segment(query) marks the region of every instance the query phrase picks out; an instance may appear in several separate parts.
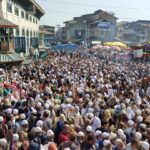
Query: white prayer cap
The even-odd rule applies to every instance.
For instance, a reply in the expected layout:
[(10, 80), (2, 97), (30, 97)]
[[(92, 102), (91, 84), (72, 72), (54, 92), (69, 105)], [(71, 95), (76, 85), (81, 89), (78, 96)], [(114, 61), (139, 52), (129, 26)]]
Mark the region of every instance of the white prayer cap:
[(18, 110), (17, 109), (13, 109), (13, 114), (16, 115), (18, 114)]
[(150, 146), (148, 142), (144, 141), (144, 143), (143, 141), (141, 145), (142, 149), (143, 150), (149, 150)]
[(104, 146), (105, 147), (109, 145), (110, 144), (112, 143), (108, 140), (104, 140), (103, 144)]
[(36, 126), (38, 127), (42, 127), (43, 126), (43, 122), (44, 121), (41, 120), (37, 121)]
[(141, 125), (140, 123), (140, 128), (145, 129), (146, 129), (146, 124), (142, 123)]
[(121, 140), (124, 140), (122, 141), (126, 140), (126, 136), (127, 135), (124, 134), (120, 135)]
[(70, 92), (69, 90), (68, 95), (70, 97), (73, 95), (71, 90)]
[(6, 111), (7, 114), (11, 114), (12, 113), (12, 109), (10, 108), (9, 107)]
[(93, 132), (92, 126), (87, 126), (86, 131), (89, 132)]
[(42, 131), (43, 130), (39, 127), (35, 127), (35, 132), (38, 133)]
[(93, 113), (88, 113), (86, 114), (87, 116), (88, 117), (92, 120), (94, 116)]
[(64, 150), (72, 150), (69, 148), (64, 148)]
[(129, 120), (128, 123), (129, 126), (133, 126), (134, 124), (135, 123), (131, 120)]
[(65, 109), (66, 105), (62, 103), (60, 106), (62, 109)]
[(3, 116), (0, 116), (0, 122), (1, 124), (4, 120)]
[(41, 102), (38, 102), (37, 105), (38, 109), (39, 108), (42, 106)]
[(82, 131), (78, 132), (77, 136), (80, 137), (84, 137), (85, 136), (84, 132), (80, 132)]
[(47, 100), (46, 103), (50, 105), (51, 105), (51, 104), (50, 100)]
[(37, 113), (37, 112), (34, 108), (32, 111), (33, 116), (34, 115), (38, 114)]
[(45, 102), (44, 107), (45, 109), (49, 109), (49, 107), (50, 105), (46, 103)]
[(19, 135), (17, 134), (13, 134), (13, 141), (16, 142), (19, 140)]
[(102, 134), (102, 132), (98, 130), (95, 132), (95, 136), (98, 136)]
[(94, 104), (90, 101), (88, 104), (88, 106), (92, 107), (93, 105)]
[(23, 120), (21, 123), (21, 125), (28, 125), (28, 121), (27, 120)]
[(101, 93), (98, 93), (97, 96), (100, 97), (102, 96)]
[(47, 136), (50, 137), (50, 136), (54, 136), (54, 132), (52, 130), (48, 130), (47, 132)]
[(118, 131), (117, 132), (120, 137), (123, 133), (124, 135), (124, 131), (122, 129), (118, 129)]
[(137, 138), (139, 140), (143, 139), (142, 138), (142, 134), (140, 132), (136, 132), (135, 134), (135, 138)]
[(125, 101), (128, 105), (130, 103), (130, 99), (125, 99)]
[(136, 112), (136, 114), (140, 116), (141, 114), (141, 110), (137, 109)]
[(94, 111), (94, 109), (93, 108), (89, 108), (88, 111), (89, 113), (93, 113)]
[(2, 139), (0, 139), (0, 144), (1, 146), (5, 146), (7, 144), (7, 140), (4, 138)]
[(86, 98), (90, 98), (90, 95), (88, 94), (85, 95)]
[(143, 120), (143, 117), (141, 116), (137, 116), (137, 120), (140, 124)]
[(83, 101), (83, 99), (81, 98), (79, 98), (79, 102), (82, 103)]
[(105, 138), (109, 137), (109, 133), (105, 132), (102, 134), (103, 139), (104, 138)]
[(117, 138), (117, 135), (115, 133), (111, 132), (109, 136), (110, 140), (113, 139)]
[(21, 114), (20, 115), (20, 119), (22, 119), (22, 120), (26, 118), (25, 114), (23, 113)]

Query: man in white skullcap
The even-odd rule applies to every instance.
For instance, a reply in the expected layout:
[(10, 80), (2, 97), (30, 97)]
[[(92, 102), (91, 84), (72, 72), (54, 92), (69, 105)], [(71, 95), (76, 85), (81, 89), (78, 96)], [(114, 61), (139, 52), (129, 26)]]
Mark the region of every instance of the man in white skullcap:
[(117, 134), (116, 134), (112, 132), (111, 132), (109, 136), (109, 138), (112, 144), (112, 148), (116, 147), (115, 146), (115, 142), (117, 138)]
[(142, 142), (141, 146), (141, 150), (149, 150), (150, 148), (150, 146), (148, 142), (144, 141), (145, 142)]
[(135, 150), (138, 149), (136, 150), (140, 149), (140, 143), (138, 139), (132, 139), (131, 143), (128, 144), (125, 150)]
[(104, 140), (103, 144), (104, 146), (102, 150), (112, 150), (112, 146), (110, 141), (108, 140)]
[(20, 148), (21, 146), (21, 144), (19, 140), (19, 135), (17, 134), (13, 134), (13, 148), (14, 146), (16, 150)]

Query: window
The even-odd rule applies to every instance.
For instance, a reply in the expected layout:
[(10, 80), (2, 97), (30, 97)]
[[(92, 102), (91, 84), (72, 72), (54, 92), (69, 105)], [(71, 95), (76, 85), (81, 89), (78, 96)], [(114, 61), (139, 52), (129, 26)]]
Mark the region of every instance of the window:
[(32, 37), (32, 31), (30, 31), (30, 37)]
[(21, 11), (21, 17), (24, 18), (25, 18), (25, 15), (24, 11)]
[(30, 15), (29, 19), (32, 23), (32, 17)]
[(36, 19), (36, 23), (37, 25), (37, 21)]
[(19, 8), (15, 7), (15, 15), (18, 16), (19, 16)]
[(29, 36), (29, 31), (27, 29), (26, 34), (28, 38)]
[(35, 23), (35, 19), (33, 17), (33, 23)]
[(19, 29), (17, 27), (16, 32), (16, 36), (19, 36), (20, 32), (19, 34)]
[(26, 20), (30, 19), (29, 18), (28, 14), (26, 14)]
[(22, 29), (22, 36), (25, 36), (25, 31), (26, 30)]
[(12, 13), (12, 4), (7, 2), (7, 11), (11, 13)]

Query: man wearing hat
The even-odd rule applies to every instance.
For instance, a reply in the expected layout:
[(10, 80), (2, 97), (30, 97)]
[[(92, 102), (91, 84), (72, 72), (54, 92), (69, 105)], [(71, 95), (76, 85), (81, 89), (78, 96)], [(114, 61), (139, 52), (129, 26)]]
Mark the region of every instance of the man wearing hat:
[(85, 136), (84, 132), (81, 132), (81, 131), (77, 133), (77, 143), (80, 147), (80, 149), (84, 149), (83, 148), (85, 144)]
[(136, 150), (140, 149), (140, 144), (139, 140), (135, 139), (134, 139), (131, 141), (132, 142), (127, 145), (125, 150), (133, 150), (138, 149)]
[(125, 149), (125, 145), (121, 139), (116, 139), (115, 146), (114, 150), (124, 150)]

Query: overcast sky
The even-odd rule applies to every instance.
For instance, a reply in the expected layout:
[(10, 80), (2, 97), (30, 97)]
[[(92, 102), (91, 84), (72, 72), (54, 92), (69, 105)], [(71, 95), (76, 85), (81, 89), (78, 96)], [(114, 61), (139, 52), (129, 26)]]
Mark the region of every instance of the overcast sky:
[(150, 20), (150, 0), (36, 0), (46, 12), (45, 16), (43, 16), (40, 22), (40, 24), (52, 25), (55, 26), (59, 24), (62, 25), (64, 21), (71, 20), (73, 17), (78, 16), (89, 13), (92, 13), (97, 10), (100, 9), (111, 12), (114, 12), (119, 19), (120, 22), (120, 20), (127, 21), (132, 21), (140, 19), (144, 20)]

